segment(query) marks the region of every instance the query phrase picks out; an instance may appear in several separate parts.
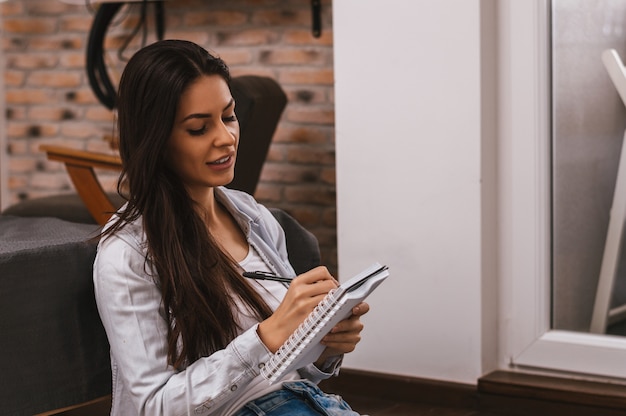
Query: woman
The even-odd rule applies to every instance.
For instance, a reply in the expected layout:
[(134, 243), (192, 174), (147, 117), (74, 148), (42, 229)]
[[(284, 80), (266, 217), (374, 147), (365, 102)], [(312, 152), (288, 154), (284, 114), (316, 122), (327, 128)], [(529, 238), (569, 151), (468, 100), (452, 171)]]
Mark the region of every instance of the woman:
[[(269, 211), (247, 194), (224, 188), (233, 178), (239, 132), (234, 101), (229, 89), (230, 74), (224, 62), (191, 42), (166, 39), (143, 48), (130, 59), (121, 78), (117, 103), (121, 156), (124, 168), (120, 179), (128, 189), (129, 201), (106, 225), (94, 265), (94, 282), (98, 309), (110, 343), (113, 378), (113, 415), (171, 415), (194, 414), (236, 415), (356, 415), (340, 397), (323, 394), (315, 384), (337, 373), (343, 354), (354, 350), (363, 327), (359, 318), (370, 309), (366, 303), (358, 304), (351, 317), (339, 323), (322, 341), (326, 348), (319, 360), (287, 375), (282, 381), (271, 386), (258, 372), (262, 366), (329, 291), (338, 284), (323, 266), (296, 277), (288, 261), (284, 233)], [(294, 278), (290, 285), (269, 281), (252, 281), (242, 278), (242, 271), (265, 271)]]

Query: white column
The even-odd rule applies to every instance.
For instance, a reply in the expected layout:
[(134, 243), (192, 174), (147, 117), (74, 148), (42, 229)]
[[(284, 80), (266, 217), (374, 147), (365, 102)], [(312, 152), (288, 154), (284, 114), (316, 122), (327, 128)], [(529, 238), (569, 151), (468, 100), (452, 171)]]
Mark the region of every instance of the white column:
[(333, 2), (336, 96), (338, 247), (340, 278), (344, 279), (375, 260), (389, 265), (391, 275), (368, 300), (373, 309), (364, 319), (366, 330), (357, 350), (346, 357), (345, 367), (426, 378), (472, 383), (484, 372), (484, 351), (495, 352), (495, 301), (483, 302), (485, 293), (495, 293), (495, 286), (483, 294), (484, 279), (495, 279), (492, 266), (485, 274), (486, 251), (495, 257), (494, 231), (485, 237), (485, 220), (495, 222), (495, 215), (486, 220), (483, 200), (495, 201), (495, 195), (485, 195), (483, 183), (494, 184), (495, 169), (482, 167), (482, 156), (495, 154), (494, 143), (494, 129), (485, 130), (483, 115), (483, 65), (481, 21), (481, 0), (456, 0), (434, 1), (398, 0), (342, 0)]

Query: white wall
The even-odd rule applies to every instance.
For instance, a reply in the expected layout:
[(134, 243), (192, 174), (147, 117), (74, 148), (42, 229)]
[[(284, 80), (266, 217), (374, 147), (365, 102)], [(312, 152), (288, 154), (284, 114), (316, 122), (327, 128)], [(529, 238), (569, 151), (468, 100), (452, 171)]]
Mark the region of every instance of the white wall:
[(357, 350), (346, 357), (344, 367), (470, 384), (495, 365), (495, 320), (496, 311), (493, 269), (495, 216), (488, 217), (495, 199), (491, 187), (495, 181), (494, 162), (482, 158), (495, 153), (492, 135), (495, 127), (494, 107), (488, 74), (492, 57), (485, 53), (483, 20), (495, 9), (491, 2), (476, 0), (337, 0), (333, 2), (336, 100), (336, 133), (339, 276), (345, 278), (375, 260), (388, 264), (392, 275), (368, 300), (373, 309), (364, 319), (366, 330)]

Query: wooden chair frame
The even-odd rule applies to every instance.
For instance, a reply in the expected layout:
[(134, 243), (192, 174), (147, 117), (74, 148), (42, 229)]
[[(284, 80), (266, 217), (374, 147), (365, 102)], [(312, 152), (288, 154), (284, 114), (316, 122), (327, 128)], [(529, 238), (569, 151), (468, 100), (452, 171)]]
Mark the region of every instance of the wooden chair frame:
[(48, 145), (41, 145), (39, 149), (46, 153), (48, 159), (64, 163), (71, 180), (78, 194), (84, 202), (86, 207), (98, 224), (104, 225), (110, 217), (112, 212), (115, 212), (117, 208), (113, 204), (108, 197), (101, 184), (96, 174), (95, 169), (104, 169), (117, 171), (121, 171), (122, 167), (121, 160), (119, 156), (73, 149), (60, 146)]

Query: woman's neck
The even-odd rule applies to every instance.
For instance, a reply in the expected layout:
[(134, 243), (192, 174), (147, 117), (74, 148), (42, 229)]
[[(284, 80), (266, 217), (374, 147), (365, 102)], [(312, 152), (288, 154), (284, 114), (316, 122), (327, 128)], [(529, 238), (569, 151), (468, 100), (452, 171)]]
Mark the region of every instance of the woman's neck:
[(211, 191), (211, 197), (205, 199), (203, 204), (200, 205), (203, 212), (200, 213), (206, 224), (208, 231), (220, 246), (224, 252), (228, 253), (235, 261), (240, 262), (247, 256), (249, 248), (247, 241), (243, 232), (227, 209), (215, 198), (215, 193)]

